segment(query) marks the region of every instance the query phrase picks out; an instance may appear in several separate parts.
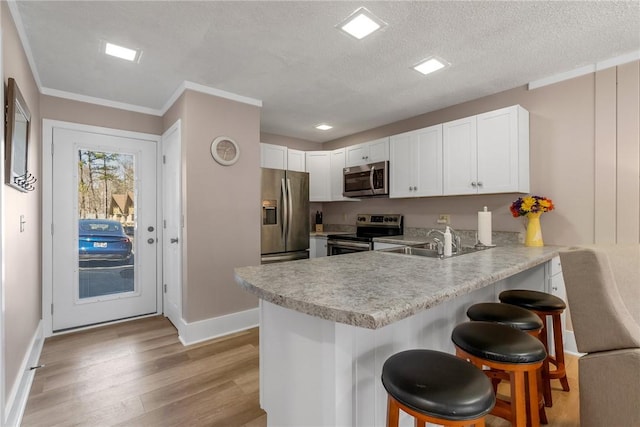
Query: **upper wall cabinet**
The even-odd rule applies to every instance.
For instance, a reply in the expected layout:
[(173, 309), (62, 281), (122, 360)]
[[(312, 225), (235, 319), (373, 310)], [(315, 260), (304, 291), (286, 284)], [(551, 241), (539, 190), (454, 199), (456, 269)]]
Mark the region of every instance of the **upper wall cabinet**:
[(443, 124), (443, 153), (444, 195), (480, 194), (512, 192), (529, 192), (529, 113), (518, 105), (450, 122)]
[(344, 178), (343, 170), (346, 166), (346, 148), (332, 150), (330, 161), (331, 199), (332, 201), (351, 200), (343, 196)]
[(268, 168), (286, 170), (288, 165), (288, 151), (287, 147), (277, 145), (262, 143), (260, 144), (261, 152), (261, 167)]
[(379, 139), (364, 143), (346, 147), (346, 167), (350, 167), (355, 166), (389, 160), (389, 137)]
[(292, 149), (287, 149), (287, 169), (292, 171), (305, 172), (306, 170), (305, 164), (305, 160), (306, 156), (304, 151)]
[(309, 199), (313, 202), (322, 202), (331, 200), (331, 178), (330, 167), (331, 151), (310, 151), (306, 153), (306, 170), (309, 174)]
[(390, 198), (438, 196), (443, 194), (443, 177), (442, 124), (393, 136), (390, 139)]

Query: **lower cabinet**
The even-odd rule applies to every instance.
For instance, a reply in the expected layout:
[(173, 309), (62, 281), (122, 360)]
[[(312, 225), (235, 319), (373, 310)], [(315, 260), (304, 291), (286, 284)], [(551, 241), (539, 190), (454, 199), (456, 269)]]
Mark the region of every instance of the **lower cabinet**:
[(397, 244), (386, 243), (380, 242), (375, 242), (374, 240), (374, 244), (373, 249), (376, 250), (388, 249), (400, 247), (404, 246), (405, 245)]
[(327, 236), (310, 236), (310, 247), (309, 251), (310, 255), (310, 258), (314, 258), (327, 256)]

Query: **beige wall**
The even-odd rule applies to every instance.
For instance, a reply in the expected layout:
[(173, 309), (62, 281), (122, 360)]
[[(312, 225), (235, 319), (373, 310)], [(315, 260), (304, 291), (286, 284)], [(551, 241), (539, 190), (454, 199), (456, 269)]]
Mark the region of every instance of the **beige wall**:
[[(30, 131), (28, 155), (28, 169), (40, 180), (35, 191), (23, 193), (7, 186), (4, 187), (4, 261), (4, 314), (5, 352), (2, 356), (5, 367), (5, 398), (19, 378), (19, 370), (23, 359), (27, 353), (41, 317), (41, 196), (40, 151), (41, 129), (38, 90), (20, 42), (6, 2), (2, 2), (1, 7), (3, 81), (6, 95), (6, 87), (8, 76), (15, 79), (31, 113), (32, 119)], [(19, 232), (20, 215), (24, 215), (26, 222), (24, 232)], [(4, 176), (1, 181), (4, 186)]]
[[(189, 323), (257, 307), (257, 299), (240, 288), (234, 281), (233, 269), (238, 266), (260, 264), (260, 153), (259, 142), (260, 108), (245, 104), (191, 91), (187, 91), (165, 115), (165, 130), (178, 118), (182, 119), (183, 176), (185, 225), (184, 236), (185, 255), (183, 273), (183, 318)], [(210, 145), (214, 138), (222, 135), (229, 136), (239, 144), (241, 155), (239, 161), (233, 166), (221, 166), (214, 161), (210, 154)]]
[(116, 129), (159, 135), (162, 133), (163, 122), (161, 117), (152, 115), (123, 110), (82, 102), (45, 95), (40, 95), (40, 106), (42, 118)]
[[(599, 241), (640, 241), (640, 191), (637, 186), (640, 179), (639, 88), (638, 61), (629, 64), (529, 91), (521, 87), (326, 143), (324, 149), (332, 149), (456, 119), (519, 103), (530, 112), (530, 146), (531, 192), (552, 198), (556, 205), (556, 210), (541, 217), (544, 239), (546, 244), (567, 244), (590, 243), (596, 241), (595, 230), (600, 230)], [(439, 197), (416, 199), (372, 199), (354, 203), (340, 202), (323, 204), (325, 223), (354, 224), (357, 212), (405, 213), (407, 227), (439, 227), (435, 221), (439, 213), (451, 213), (453, 228), (476, 229), (476, 212), (486, 205), (494, 213), (493, 230), (524, 231), (523, 218), (511, 218), (507, 208), (519, 194), (506, 195)]]
[(297, 138), (294, 138), (280, 135), (265, 133), (264, 132), (260, 134), (260, 142), (265, 143), (277, 145), (285, 146), (289, 148), (307, 151), (321, 150), (324, 149), (322, 143), (318, 143)]

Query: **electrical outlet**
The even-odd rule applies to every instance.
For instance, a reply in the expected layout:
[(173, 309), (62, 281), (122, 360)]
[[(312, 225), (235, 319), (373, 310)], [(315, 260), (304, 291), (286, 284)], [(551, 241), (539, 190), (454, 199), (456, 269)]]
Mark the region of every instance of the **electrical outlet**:
[(436, 222), (439, 224), (449, 225), (450, 223), (450, 215), (448, 214), (440, 214)]

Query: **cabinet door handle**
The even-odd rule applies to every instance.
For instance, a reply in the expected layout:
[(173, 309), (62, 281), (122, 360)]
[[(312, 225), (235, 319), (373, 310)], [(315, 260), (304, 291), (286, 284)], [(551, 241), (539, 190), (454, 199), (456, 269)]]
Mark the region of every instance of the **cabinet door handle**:
[(478, 182), (477, 184), (479, 187), (483, 186), (483, 183), (482, 182)]
[(475, 182), (471, 182), (471, 186), (475, 188), (477, 185), (477, 183)]

